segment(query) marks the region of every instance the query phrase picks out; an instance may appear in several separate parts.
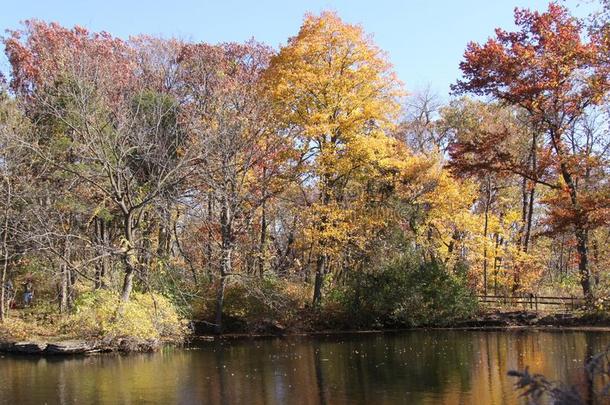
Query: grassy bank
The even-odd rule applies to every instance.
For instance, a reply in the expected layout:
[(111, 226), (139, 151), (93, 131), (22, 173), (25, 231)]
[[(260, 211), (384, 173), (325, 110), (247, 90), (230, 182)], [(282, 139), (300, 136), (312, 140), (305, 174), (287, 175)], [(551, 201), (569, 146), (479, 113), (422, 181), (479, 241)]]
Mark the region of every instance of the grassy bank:
[(129, 302), (121, 303), (114, 292), (101, 290), (81, 295), (69, 313), (61, 314), (55, 307), (43, 302), (36, 303), (31, 307), (12, 310), (6, 320), (0, 324), (0, 342), (31, 341), (35, 342), (82, 341), (94, 350), (107, 351), (154, 351), (164, 343), (182, 343), (188, 334), (187, 321), (179, 315), (174, 306), (165, 296), (152, 293), (133, 293)]

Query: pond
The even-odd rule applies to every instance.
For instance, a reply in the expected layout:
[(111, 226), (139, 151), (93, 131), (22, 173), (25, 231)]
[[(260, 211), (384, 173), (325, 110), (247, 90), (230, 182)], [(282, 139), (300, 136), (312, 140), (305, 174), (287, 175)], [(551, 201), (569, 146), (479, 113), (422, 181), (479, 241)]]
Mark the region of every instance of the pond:
[(524, 402), (513, 389), (514, 380), (506, 375), (508, 370), (530, 367), (530, 371), (544, 373), (548, 378), (579, 384), (585, 381), (583, 366), (586, 356), (603, 350), (610, 342), (610, 334), (598, 332), (504, 331), (499, 332), (422, 330), (398, 333), (335, 335), (304, 337), (228, 340), (198, 344), (186, 349), (167, 349), (155, 354), (113, 355), (54, 358), (0, 355), (0, 404), (261, 404), (519, 404)]

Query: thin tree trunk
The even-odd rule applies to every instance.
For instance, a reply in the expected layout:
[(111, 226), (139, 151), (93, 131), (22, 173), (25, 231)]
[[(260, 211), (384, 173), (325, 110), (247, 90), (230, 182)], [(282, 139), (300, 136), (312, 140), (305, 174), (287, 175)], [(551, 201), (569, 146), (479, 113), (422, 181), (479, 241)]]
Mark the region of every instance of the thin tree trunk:
[(217, 334), (222, 334), (222, 317), (224, 302), (224, 295), (226, 284), (226, 275), (221, 274), (217, 291), (216, 302), (215, 315), (215, 319), (214, 332)]
[[(324, 252), (325, 246), (325, 241), (323, 240), (319, 242), (320, 248), (316, 262), (316, 270), (314, 282), (314, 291), (312, 303), (314, 307), (319, 307), (322, 299), (322, 290), (324, 282), (324, 278), (327, 270), (328, 263), (328, 257), (326, 252)], [(324, 206), (329, 205), (331, 199), (329, 191), (327, 187), (329, 180), (325, 177), (322, 186), (323, 191), (322, 194), (322, 202)], [(323, 215), (320, 219), (318, 225), (318, 231), (321, 233), (327, 225), (328, 219)]]
[(133, 255), (125, 255), (124, 258), (125, 272), (122, 289), (121, 296), (121, 302), (128, 302), (131, 292), (133, 288), (134, 268), (130, 263), (130, 259)]
[(109, 270), (109, 258), (105, 255), (105, 251), (108, 245), (107, 225), (103, 218), (96, 218), (95, 225), (96, 238), (98, 246), (97, 253), (102, 256), (96, 265), (95, 284), (95, 288), (99, 289), (104, 287), (104, 280)]
[(127, 244), (123, 257), (124, 269), (125, 273), (120, 300), (123, 302), (128, 302), (133, 286), (133, 280), (135, 273), (135, 269), (137, 258), (134, 252), (133, 239), (133, 234), (132, 211), (130, 211), (124, 215), (124, 237)]
[[(101, 245), (101, 234), (102, 230), (101, 229), (100, 218), (96, 217), (94, 221), (94, 232), (96, 244), (98, 245), (96, 252), (99, 254), (102, 249), (98, 246)], [(95, 264), (94, 289), (98, 289), (101, 288), (101, 282), (103, 269), (102, 268), (102, 261), (101, 259)]]
[(526, 254), (528, 252), (531, 235), (532, 224), (535, 193), (535, 186), (533, 183), (529, 195), (528, 206), (528, 210), (525, 234), (524, 237), (523, 250)]
[(522, 177), (521, 192), (522, 206), (521, 221), (521, 225), (519, 231), (519, 238), (518, 242), (519, 246), (519, 250), (523, 250), (524, 241), (525, 229), (527, 225), (528, 203), (527, 182), (527, 177)]
[(292, 246), (294, 242), (294, 231), (290, 229), (287, 239), (285, 250), (282, 252), (281, 248), (278, 248), (279, 260), (276, 262), (277, 264), (276, 270), (279, 275), (285, 275), (288, 270), (289, 259), (288, 261), (289, 255), (293, 257), (293, 248)]
[(211, 283), (212, 279), (212, 246), (213, 236), (212, 229), (213, 205), (213, 196), (212, 191), (209, 191), (207, 197), (207, 204), (208, 202), (207, 211), (208, 231), (207, 235), (206, 246), (206, 266), (208, 279)]
[[(141, 248), (138, 257), (139, 269), (138, 278), (141, 289), (143, 293), (149, 292), (150, 282), (150, 273), (153, 261), (153, 247), (152, 236), (155, 232), (155, 227), (162, 227), (162, 225), (157, 223), (157, 220), (152, 218), (145, 212), (145, 222), (149, 225), (141, 230)], [(158, 236), (160, 233), (159, 229), (156, 229)], [(159, 246), (155, 249), (155, 251), (159, 252)]]
[(67, 310), (68, 304), (68, 286), (69, 282), (68, 267), (65, 263), (61, 263), (60, 266), (60, 313), (64, 314)]
[[(65, 282), (65, 297), (61, 297), (65, 299), (65, 303), (62, 302), (64, 312), (72, 307), (74, 295), (74, 281), (72, 272), (70, 266), (68, 265), (71, 261), (72, 248), (70, 236), (65, 239), (63, 253), (65, 259), (68, 263), (64, 263), (63, 275)], [(68, 220), (69, 222), (68, 231), (69, 236), (72, 233), (73, 222), (73, 218), (71, 215)]]
[(595, 265), (594, 268), (593, 274), (594, 286), (598, 286), (600, 282), (600, 273), (598, 265), (599, 265), (599, 248), (597, 240), (594, 239), (593, 244), (593, 257)]
[(562, 238), (560, 248), (560, 252), (558, 262), (558, 272), (561, 277), (563, 270), (564, 255), (565, 245), (565, 234), (562, 233)]
[(264, 198), (262, 203), (261, 224), (260, 243), (259, 248), (259, 274), (262, 278), (265, 269), (266, 261), (266, 255), (267, 233), (266, 202)]
[[(7, 298), (6, 293), (6, 280), (8, 264), (8, 253), (6, 249), (6, 243), (3, 239), (3, 262), (1, 280), (2, 283), (0, 287), (0, 322), (3, 322), (6, 316), (7, 311), (6, 298)], [(6, 233), (6, 227), (5, 230)]]
[(487, 193), (485, 202), (484, 219), (484, 247), (483, 270), (483, 285), (484, 295), (487, 295), (487, 276), (488, 271), (487, 248), (488, 220), (489, 212), (491, 201), (491, 180), (489, 174), (487, 177), (487, 184), (486, 189)]
[(171, 231), (173, 227), (172, 224), (172, 217), (170, 209), (166, 207), (163, 207), (162, 214), (162, 219), (160, 222), (158, 232), (158, 237), (157, 256), (162, 258), (166, 258), (170, 256), (171, 250)]
[(572, 252), (573, 250), (571, 246), (568, 246), (568, 256), (564, 264), (564, 266), (562, 270), (562, 274), (566, 277), (568, 273), (570, 268), (570, 264), (572, 259)]
[(578, 255), (578, 265), (581, 285), (587, 306), (592, 306), (594, 297), (592, 293), (588, 263), (588, 233), (584, 225), (587, 219), (582, 217), (586, 215), (583, 211), (578, 198), (578, 194), (577, 185), (568, 167), (559, 131), (553, 128), (550, 133), (553, 147), (559, 159), (559, 166), (560, 172), (569, 192), (572, 208), (575, 212), (574, 231), (577, 243), (576, 248)]
[(262, 181), (261, 190), (262, 195), (261, 208), (261, 231), (260, 235), (259, 258), (259, 274), (262, 278), (266, 265), (267, 239), (267, 172), (267, 168), (263, 166), (262, 173)]
[(7, 185), (6, 200), (6, 207), (5, 205), (2, 243), (3, 261), (0, 290), (0, 322), (4, 321), (6, 314), (6, 279), (8, 267), (8, 261), (9, 257), (8, 252), (8, 227), (9, 209), (11, 202), (11, 197), (12, 193), (10, 181), (8, 178), (4, 178)]
[(321, 303), (322, 297), (322, 290), (324, 278), (326, 272), (327, 258), (325, 254), (320, 254), (317, 259), (316, 266), (316, 270), (314, 284), (313, 307), (319, 307)]
[(576, 247), (579, 257), (578, 267), (579, 265), (580, 282), (587, 305), (591, 305), (593, 302), (593, 293), (592, 293), (588, 261), (588, 232), (583, 229), (577, 229), (576, 232), (577, 243)]
[(177, 211), (176, 221), (173, 222), (173, 228), (174, 238), (178, 251), (182, 256), (185, 260), (189, 266), (193, 279), (194, 284), (198, 286), (198, 278), (196, 270), (193, 264), (192, 260), (184, 250), (181, 243), (178, 232), (178, 220), (179, 212)]
[(498, 233), (496, 233), (495, 238), (494, 259), (494, 265), (493, 263), (494, 271), (494, 294), (497, 295), (498, 293), (497, 289), (498, 287), (497, 280), (500, 267), (501, 263), (501, 258), (498, 257), (498, 249), (501, 243), (501, 241)]
[(215, 326), (215, 333), (220, 334), (222, 333), (222, 316), (224, 301), (224, 295), (227, 277), (231, 274), (232, 268), (232, 256), (233, 242), (232, 237), (231, 218), (232, 214), (226, 196), (223, 196), (221, 204), (221, 216), (220, 220), (221, 224), (221, 251), (220, 278), (217, 292), (216, 303)]
[[(529, 248), (529, 243), (531, 236), (533, 213), (535, 194), (535, 190), (536, 182), (532, 182), (531, 187), (529, 194), (527, 210), (527, 218), (524, 217), (526, 227), (524, 236), (523, 245), (523, 252), (527, 253)], [(535, 177), (537, 176), (537, 136), (535, 132), (533, 135), (530, 155), (532, 175)], [(527, 185), (527, 180), (524, 178), (525, 185)]]

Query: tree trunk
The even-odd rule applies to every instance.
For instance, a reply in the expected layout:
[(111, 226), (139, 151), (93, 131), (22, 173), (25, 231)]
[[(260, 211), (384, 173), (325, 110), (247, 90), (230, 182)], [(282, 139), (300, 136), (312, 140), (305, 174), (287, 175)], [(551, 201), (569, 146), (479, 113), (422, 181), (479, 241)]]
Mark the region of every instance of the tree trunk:
[(215, 315), (215, 319), (214, 332), (217, 334), (222, 334), (222, 317), (224, 301), (224, 295), (226, 284), (226, 275), (221, 274), (217, 291), (216, 302)]
[(264, 199), (262, 203), (261, 224), (260, 242), (259, 251), (259, 262), (258, 264), (260, 277), (262, 277), (265, 269), (266, 261), (265, 255), (266, 257), (267, 232), (266, 204)]
[(531, 238), (531, 234), (533, 215), (533, 209), (535, 194), (535, 185), (532, 183), (532, 187), (529, 193), (528, 206), (525, 234), (524, 233), (523, 250), (526, 254), (529, 249), (529, 242)]
[(521, 189), (522, 210), (521, 215), (521, 225), (519, 231), (519, 237), (518, 242), (519, 246), (519, 250), (523, 249), (524, 242), (525, 240), (524, 236), (526, 232), (525, 229), (527, 225), (528, 203), (527, 182), (527, 178), (523, 176), (522, 180)]
[[(312, 303), (314, 307), (319, 307), (322, 299), (322, 290), (325, 276), (328, 264), (328, 257), (326, 252), (324, 252), (326, 243), (322, 239), (319, 243), (320, 250), (316, 262), (316, 270), (314, 284), (314, 291)], [(324, 206), (328, 206), (331, 200), (330, 192), (328, 188), (329, 180), (326, 176), (323, 176), (322, 189), (322, 203)], [(317, 226), (318, 227), (318, 231), (321, 235), (326, 230), (328, 219), (325, 215), (322, 215)]]
[(578, 267), (579, 266), (580, 281), (587, 306), (593, 304), (593, 295), (591, 287), (590, 276), (588, 262), (588, 231), (581, 229), (576, 229), (576, 235), (577, 243), (576, 247), (579, 257)]
[(208, 281), (212, 282), (212, 248), (213, 234), (212, 230), (213, 206), (213, 195), (212, 191), (209, 191), (207, 197), (207, 202), (208, 204), (207, 209), (207, 213), (208, 229), (206, 243), (206, 267), (207, 271)]
[(316, 266), (316, 270), (314, 284), (314, 292), (313, 299), (312, 303), (314, 307), (319, 307), (321, 303), (322, 297), (322, 289), (324, 281), (324, 278), (326, 271), (327, 258), (325, 254), (320, 254), (317, 259)]
[(137, 262), (137, 258), (134, 252), (133, 239), (133, 234), (132, 211), (130, 211), (124, 215), (124, 235), (126, 246), (124, 247), (123, 260), (125, 273), (120, 300), (126, 303), (129, 299), (133, 286), (133, 280), (135, 273), (135, 267)]
[(7, 299), (6, 285), (6, 281), (8, 265), (8, 250), (7, 246), (8, 224), (8, 212), (6, 212), (5, 217), (3, 233), (3, 241), (2, 245), (3, 257), (3, 261), (1, 278), (0, 293), (0, 322), (4, 321), (7, 311), (6, 299)]
[(68, 267), (65, 263), (61, 263), (60, 266), (60, 313), (66, 313), (68, 306), (68, 294), (69, 282)]
[(487, 185), (486, 189), (487, 193), (486, 197), (484, 215), (484, 247), (483, 256), (484, 254), (483, 263), (483, 287), (484, 295), (487, 296), (487, 281), (488, 271), (487, 248), (488, 220), (489, 212), (491, 201), (491, 181), (490, 176), (487, 176)]
[(220, 220), (221, 230), (221, 251), (220, 274), (220, 278), (217, 293), (216, 302), (215, 325), (215, 333), (220, 334), (222, 333), (222, 316), (224, 300), (224, 292), (226, 285), (226, 279), (231, 274), (232, 268), (232, 261), (233, 239), (231, 221), (231, 216), (232, 214), (226, 197), (224, 195), (221, 204), (221, 216)]
[[(291, 228), (288, 235), (286, 245), (284, 250), (282, 251), (281, 247), (278, 248), (278, 255), (279, 259), (276, 261), (277, 265), (276, 266), (276, 270), (278, 275), (285, 275), (288, 271), (289, 260), (289, 256), (293, 256), (293, 248), (292, 246), (294, 242), (294, 232)], [(296, 223), (296, 219), (294, 222)]]
[[(528, 181), (524, 176), (522, 186), (522, 225), (520, 229), (520, 236), (519, 240), (520, 248), (524, 253), (527, 253), (529, 249), (529, 243), (531, 236), (531, 232), (533, 216), (533, 209), (535, 193), (535, 183), (532, 184), (528, 194)], [(518, 268), (515, 268), (513, 278), (512, 293), (515, 294), (520, 288), (521, 279)]]
[[(69, 264), (71, 257), (71, 253), (70, 236), (68, 235), (65, 239), (62, 253), (63, 255), (63, 260), (60, 266), (60, 284), (61, 282), (60, 291), (60, 313), (66, 313), (70, 306), (72, 301), (70, 296), (73, 289), (72, 288), (71, 272)], [(72, 217), (69, 217), (68, 233), (71, 233), (72, 229)]]
[(261, 186), (262, 199), (261, 208), (261, 231), (260, 236), (259, 257), (258, 261), (259, 273), (260, 277), (263, 277), (264, 272), (266, 264), (267, 236), (267, 207), (266, 203), (267, 197), (267, 171), (266, 167), (263, 167), (262, 172), (262, 178), (263, 178)]
[(501, 264), (502, 258), (498, 256), (498, 250), (500, 246), (502, 243), (502, 241), (498, 233), (496, 233), (495, 236), (494, 260), (494, 265), (493, 263), (494, 271), (494, 294), (497, 295), (498, 293), (498, 276)]
[(7, 299), (6, 292), (6, 281), (8, 262), (8, 257), (7, 253), (5, 249), (3, 249), (3, 262), (1, 279), (0, 294), (0, 323), (4, 321), (7, 312), (6, 297)]
[(577, 185), (568, 166), (566, 156), (561, 139), (561, 132), (556, 128), (550, 130), (551, 142), (559, 160), (559, 166), (560, 172), (569, 192), (572, 208), (575, 212), (574, 231), (577, 243), (576, 249), (577, 249), (579, 263), (578, 265), (581, 285), (587, 306), (592, 306), (593, 300), (588, 263), (588, 233), (584, 226), (586, 219), (578, 198), (578, 194)]
[(8, 266), (8, 261), (9, 257), (8, 252), (8, 236), (9, 210), (11, 203), (11, 198), (12, 194), (11, 185), (9, 178), (5, 176), (6, 187), (7, 185), (4, 215), (4, 220), (2, 236), (2, 242), (3, 262), (1, 278), (0, 293), (0, 322), (4, 321), (6, 314), (6, 281)]
[(134, 268), (130, 263), (130, 255), (124, 256), (125, 273), (124, 278), (123, 285), (120, 298), (122, 302), (128, 302), (131, 292), (133, 288)]
[(173, 229), (172, 222), (173, 222), (171, 212), (168, 207), (163, 207), (162, 212), (162, 219), (159, 224), (158, 233), (158, 237), (157, 256), (161, 258), (166, 258), (170, 256), (171, 252), (171, 230)]
[[(527, 217), (524, 216), (525, 226), (525, 231), (523, 241), (523, 252), (527, 253), (529, 248), (529, 243), (531, 236), (535, 191), (536, 182), (532, 182), (531, 187), (529, 191), (529, 198), (526, 198), (527, 204)], [(537, 176), (537, 136), (535, 132), (533, 135), (530, 156), (531, 164), (531, 168), (533, 176)], [(524, 178), (524, 184), (527, 185), (527, 179)]]
[(95, 288), (99, 289), (104, 287), (104, 279), (108, 273), (109, 267), (109, 258), (105, 255), (108, 244), (107, 225), (103, 218), (96, 218), (95, 224), (96, 240), (98, 247), (97, 251), (98, 255), (102, 256), (100, 260), (96, 264), (95, 284)]
[(597, 286), (599, 285), (600, 281), (599, 260), (599, 248), (598, 243), (596, 239), (594, 239), (593, 244), (593, 260), (595, 264), (593, 270), (593, 277), (594, 285)]
[(551, 136), (554, 148), (560, 160), (560, 169), (561, 173), (569, 192), (572, 208), (575, 212), (574, 231), (577, 243), (576, 247), (578, 255), (578, 265), (581, 285), (587, 306), (593, 305), (593, 300), (588, 263), (588, 233), (584, 226), (585, 220), (584, 215), (586, 215), (583, 211), (578, 198), (578, 193), (577, 186), (565, 160), (565, 155), (558, 135), (555, 131)]
[(142, 292), (148, 292), (150, 285), (150, 273), (153, 262), (153, 251), (158, 251), (158, 249), (153, 249), (153, 243), (152, 241), (155, 230), (159, 236), (159, 231), (158, 227), (162, 227), (155, 218), (151, 218), (148, 213), (144, 213), (144, 223), (148, 225), (141, 230), (141, 249), (139, 249), (138, 260), (139, 267), (138, 278), (140, 288)]

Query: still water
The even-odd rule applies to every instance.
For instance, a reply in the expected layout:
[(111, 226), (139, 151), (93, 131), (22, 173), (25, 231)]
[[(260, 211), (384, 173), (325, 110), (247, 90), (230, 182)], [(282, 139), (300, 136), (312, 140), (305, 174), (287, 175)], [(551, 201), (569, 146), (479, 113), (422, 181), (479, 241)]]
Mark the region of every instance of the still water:
[(610, 343), (610, 334), (589, 332), (535, 332), (412, 331), (399, 333), (343, 335), (245, 340), (230, 340), (200, 344), (187, 349), (168, 349), (155, 354), (129, 355), (104, 355), (84, 357), (50, 358), (0, 355), (0, 404), (249, 404), (253, 405), (292, 404), (524, 404), (513, 389), (514, 380), (506, 375), (509, 369), (522, 369), (528, 364), (531, 371), (543, 373), (549, 378), (579, 384), (584, 381), (583, 363), (588, 355), (601, 351)]

